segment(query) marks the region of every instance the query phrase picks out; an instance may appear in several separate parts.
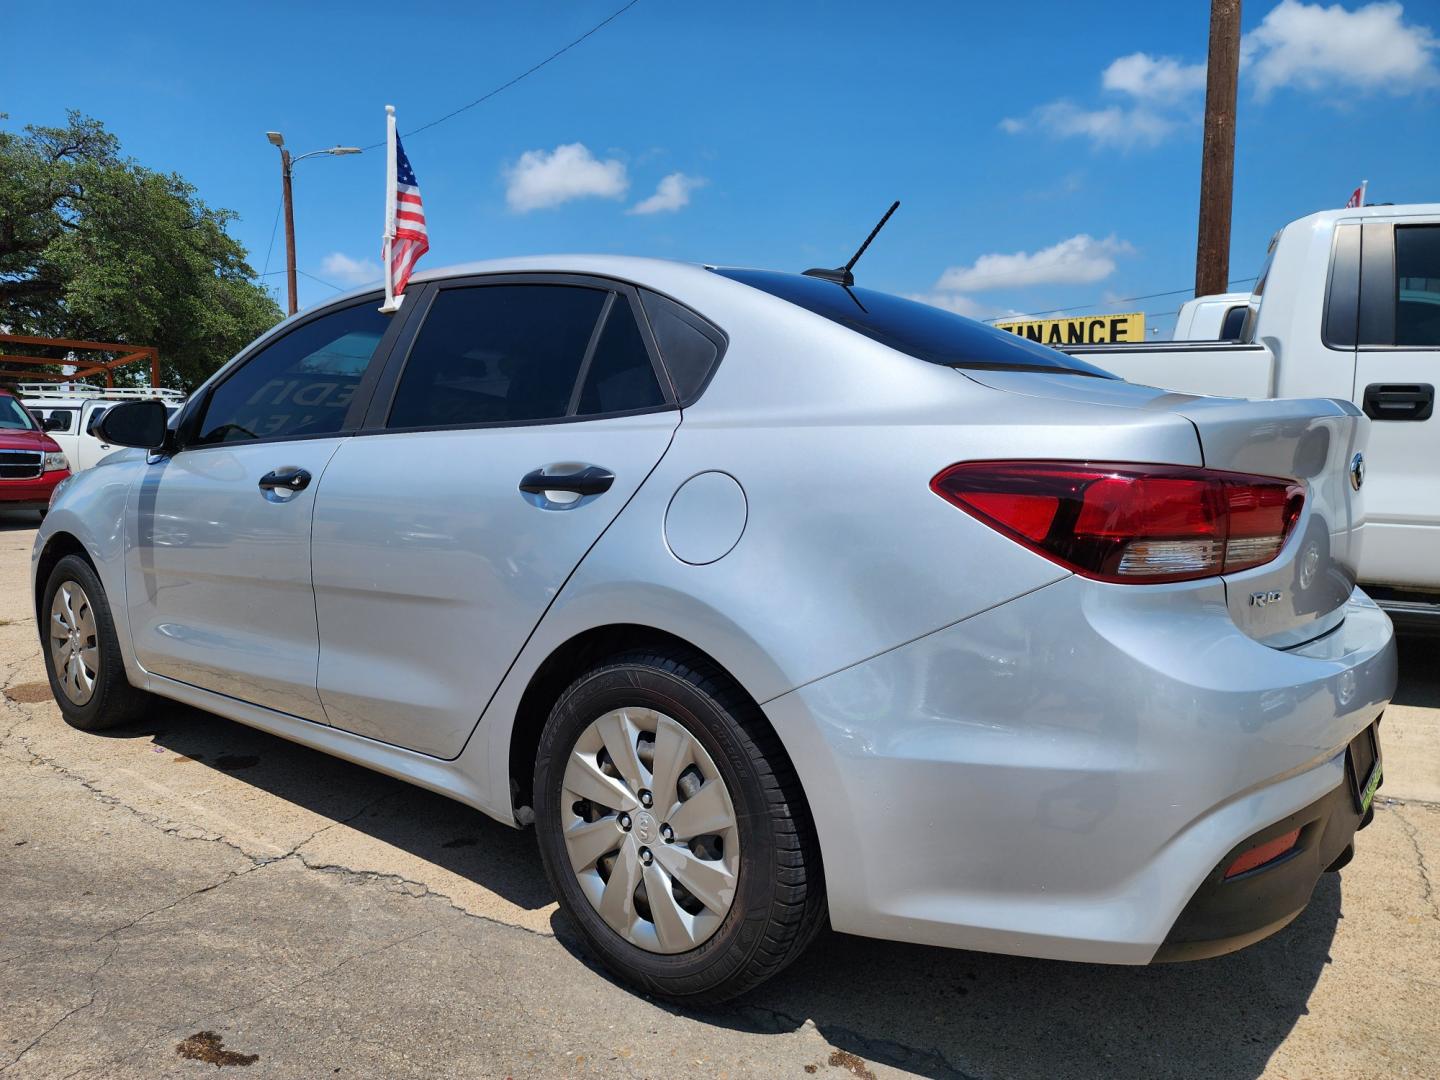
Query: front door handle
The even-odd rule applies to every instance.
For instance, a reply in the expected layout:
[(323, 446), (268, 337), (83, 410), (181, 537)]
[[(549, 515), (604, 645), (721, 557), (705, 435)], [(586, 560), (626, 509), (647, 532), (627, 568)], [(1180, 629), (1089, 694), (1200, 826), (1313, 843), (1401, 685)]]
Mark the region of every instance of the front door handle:
[(261, 490), (272, 491), (278, 489), (295, 492), (303, 491), (308, 486), (312, 478), (310, 471), (297, 467), (285, 467), (269, 472), (260, 478), (258, 485)]
[(591, 465), (574, 472), (561, 474), (546, 474), (543, 469), (535, 469), (525, 475), (519, 485), (519, 490), (526, 493), (540, 495), (548, 491), (566, 491), (582, 496), (597, 495), (605, 492), (611, 487), (615, 479), (614, 474), (603, 468)]
[(1432, 415), (1434, 400), (1434, 384), (1370, 384), (1365, 387), (1363, 398), (1363, 412), (1372, 419), (1379, 421), (1424, 421)]

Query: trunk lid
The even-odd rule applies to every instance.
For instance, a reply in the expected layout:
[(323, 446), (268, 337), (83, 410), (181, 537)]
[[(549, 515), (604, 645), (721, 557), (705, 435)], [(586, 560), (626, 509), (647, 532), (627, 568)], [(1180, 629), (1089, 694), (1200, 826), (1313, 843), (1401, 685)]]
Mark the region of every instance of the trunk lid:
[(1206, 468), (1301, 480), (1306, 486), (1305, 508), (1277, 558), (1259, 567), (1224, 576), (1229, 611), (1236, 625), (1254, 639), (1280, 649), (1300, 644), (1332, 630), (1344, 618), (1344, 607), (1356, 583), (1363, 518), (1362, 490), (1352, 482), (1352, 466), (1358, 454), (1362, 461), (1369, 423), (1351, 402), (1331, 399), (1288, 399), (1254, 400), (1190, 396), (1118, 381), (1049, 373), (968, 371), (962, 374), (992, 388), (1030, 396), (1176, 413), (1194, 425)]

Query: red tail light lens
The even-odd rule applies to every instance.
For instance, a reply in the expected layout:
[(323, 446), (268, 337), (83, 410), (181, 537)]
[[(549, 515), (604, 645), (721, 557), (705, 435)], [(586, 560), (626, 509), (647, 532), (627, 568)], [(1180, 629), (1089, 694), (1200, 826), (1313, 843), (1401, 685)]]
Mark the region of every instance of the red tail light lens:
[(1048, 558), (1087, 577), (1125, 583), (1181, 581), (1233, 572), (1264, 564), (1279, 554), (1304, 505), (1304, 487), (1296, 481), (1182, 466), (1020, 461), (961, 463), (936, 474), (930, 486), (941, 497)]

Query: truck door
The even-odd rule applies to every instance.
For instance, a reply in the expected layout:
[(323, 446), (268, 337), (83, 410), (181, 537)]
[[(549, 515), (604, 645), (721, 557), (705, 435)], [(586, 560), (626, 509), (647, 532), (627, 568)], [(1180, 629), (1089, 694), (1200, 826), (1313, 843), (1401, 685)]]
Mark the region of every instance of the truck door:
[(1440, 382), (1440, 220), (1421, 218), (1363, 225), (1361, 240), (1361, 267), (1354, 400), (1372, 420), (1364, 483), (1366, 518), (1361, 576), (1367, 583), (1440, 588), (1440, 434), (1440, 419), (1435, 416), (1435, 385)]

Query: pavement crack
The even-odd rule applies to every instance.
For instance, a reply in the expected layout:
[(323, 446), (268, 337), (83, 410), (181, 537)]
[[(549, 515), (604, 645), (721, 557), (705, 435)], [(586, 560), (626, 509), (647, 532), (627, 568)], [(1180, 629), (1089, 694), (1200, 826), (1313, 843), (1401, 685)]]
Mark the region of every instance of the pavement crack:
[(31, 1040), (12, 1060), (0, 1068), (0, 1073), (8, 1071), (54, 1032), (74, 1017), (90, 1008), (94, 1005), (99, 994), (98, 981), (100, 974), (109, 964), (121, 947), (117, 941), (100, 963), (89, 974), (89, 993), (86, 1000), (68, 1010)]
[(870, 1060), (925, 1076), (950, 1080), (978, 1080), (977, 1076), (957, 1067), (940, 1048), (922, 1048), (893, 1040), (867, 1035), (853, 1029), (825, 1022), (807, 1021), (778, 1009), (762, 1005), (747, 1003), (735, 1008), (734, 1012), (744, 1017), (759, 1030), (771, 1033), (798, 1030), (808, 1023), (834, 1048), (851, 1052)]
[(312, 863), (298, 851), (291, 855), (307, 870), (319, 873), (342, 875), (368, 882), (377, 882), (391, 885), (393, 892), (411, 899), (437, 899), (445, 901), (449, 907), (466, 917), (497, 926), (520, 931), (544, 939), (553, 939), (555, 935), (471, 911), (460, 904), (452, 897), (431, 887), (426, 883), (409, 879), (397, 874), (354, 868), (342, 864), (326, 863)]
[(1437, 902), (1429, 868), (1419, 841), (1419, 827), (1410, 821), (1404, 813), (1397, 810), (1396, 816), (1409, 841), (1415, 856), (1415, 860), (1421, 883), (1421, 899), (1428, 909), (1431, 918), (1440, 920), (1440, 906)]

